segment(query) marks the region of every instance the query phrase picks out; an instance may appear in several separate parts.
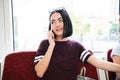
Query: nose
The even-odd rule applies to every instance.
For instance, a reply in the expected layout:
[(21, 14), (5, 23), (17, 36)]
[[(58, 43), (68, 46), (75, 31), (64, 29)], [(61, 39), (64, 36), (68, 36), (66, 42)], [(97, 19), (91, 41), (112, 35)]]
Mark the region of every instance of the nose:
[(61, 23), (58, 21), (57, 21), (55, 22), (55, 26), (57, 26)]
[(61, 22), (57, 21), (52, 25), (56, 28), (60, 26), (60, 23)]

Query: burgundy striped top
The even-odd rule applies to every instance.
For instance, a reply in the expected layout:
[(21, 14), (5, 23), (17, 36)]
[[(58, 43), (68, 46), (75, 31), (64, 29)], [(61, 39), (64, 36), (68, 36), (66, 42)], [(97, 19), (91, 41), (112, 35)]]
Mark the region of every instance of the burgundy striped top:
[[(86, 63), (87, 63), (87, 59), (92, 55), (92, 53), (85, 49), (81, 44), (77, 42), (72, 40), (67, 40), (69, 41), (55, 41), (56, 45), (55, 43), (55, 49), (54, 47), (53, 53), (51, 58), (50, 63), (47, 70), (44, 75), (42, 79), (41, 77), (40, 80), (76, 80), (76, 79), (78, 72), (78, 64), (79, 60), (81, 60)], [(43, 57), (46, 52), (49, 45), (49, 43), (47, 39), (43, 40), (40, 44), (39, 49), (38, 47), (37, 53), (34, 60), (34, 62), (36, 65), (38, 61), (39, 62), (40, 59), (43, 58)]]

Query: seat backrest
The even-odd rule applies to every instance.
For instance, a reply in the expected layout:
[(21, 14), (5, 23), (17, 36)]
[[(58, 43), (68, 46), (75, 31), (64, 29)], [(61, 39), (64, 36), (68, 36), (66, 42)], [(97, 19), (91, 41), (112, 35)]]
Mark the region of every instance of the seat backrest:
[(90, 64), (86, 64), (81, 61), (79, 61), (79, 65), (78, 69), (79, 67), (78, 71), (79, 69), (78, 74), (80, 74), (80, 71), (82, 67), (86, 67), (86, 72), (85, 76), (92, 78), (96, 80), (99, 80), (99, 76), (97, 70), (98, 69)]
[(36, 52), (34, 51), (24, 51), (22, 52), (14, 52), (10, 54), (8, 54), (5, 58), (3, 71), (2, 80), (37, 80), (38, 78), (34, 70), (34, 66), (33, 63), (35, 55)]
[[(108, 74), (109, 80), (115, 80), (116, 75), (115, 72), (108, 71)], [(107, 60), (111, 62), (113, 62), (113, 61), (110, 55), (111, 55), (112, 49), (109, 49), (107, 53)]]

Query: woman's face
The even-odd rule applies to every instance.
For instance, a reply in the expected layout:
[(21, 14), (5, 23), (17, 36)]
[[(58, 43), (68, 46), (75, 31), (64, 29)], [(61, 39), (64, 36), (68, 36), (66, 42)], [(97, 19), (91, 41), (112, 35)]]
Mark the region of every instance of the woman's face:
[(57, 37), (62, 37), (64, 28), (63, 27), (63, 21), (62, 17), (60, 13), (55, 12), (55, 13), (52, 14), (50, 19), (51, 27), (52, 30), (56, 36)]

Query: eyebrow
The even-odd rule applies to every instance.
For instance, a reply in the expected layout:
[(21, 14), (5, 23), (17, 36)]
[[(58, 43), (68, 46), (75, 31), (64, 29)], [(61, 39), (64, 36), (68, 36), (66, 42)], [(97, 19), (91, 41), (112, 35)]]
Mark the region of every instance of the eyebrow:
[[(61, 17), (56, 20), (58, 20), (62, 19), (62, 17)], [(51, 21), (55, 21), (55, 19), (51, 19)]]

